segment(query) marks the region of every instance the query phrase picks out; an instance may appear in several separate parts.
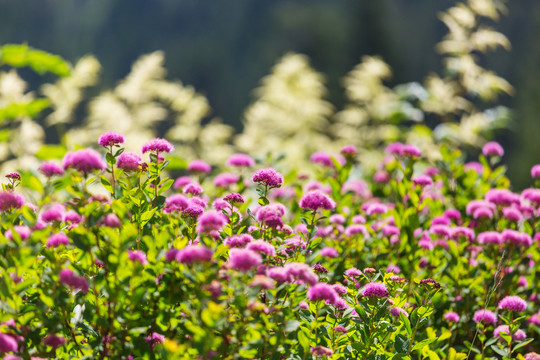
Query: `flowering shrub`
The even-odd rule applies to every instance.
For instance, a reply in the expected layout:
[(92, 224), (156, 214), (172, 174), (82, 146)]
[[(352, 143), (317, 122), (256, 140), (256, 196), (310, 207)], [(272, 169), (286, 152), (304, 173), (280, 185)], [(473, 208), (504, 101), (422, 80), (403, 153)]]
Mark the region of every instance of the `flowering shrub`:
[[(173, 179), (164, 175), (173, 146), (165, 139), (152, 139), (137, 153), (124, 152), (124, 136), (109, 132), (98, 139), (102, 152), (90, 148), (66, 153), (61, 167), (52, 161), (31, 172), (7, 174), (0, 197), (1, 232), (0, 239), (0, 353), (11, 359), (67, 358), (104, 359), (166, 358), (349, 359), (465, 359), (469, 356), (536, 359), (540, 329), (540, 287), (538, 282), (540, 189), (534, 186), (519, 193), (512, 192), (503, 166), (497, 166), (503, 151), (499, 145), (490, 143), (476, 163), (464, 163), (461, 151), (441, 144), (441, 160), (431, 164), (414, 145), (392, 143), (372, 180), (355, 178), (356, 152), (346, 151), (343, 161), (317, 162), (324, 169), (318, 178), (276, 171), (280, 164), (257, 163), (246, 154), (234, 154), (227, 162), (229, 174), (198, 159), (188, 166), (189, 175)], [(214, 180), (225, 174), (232, 180), (222, 183)]]

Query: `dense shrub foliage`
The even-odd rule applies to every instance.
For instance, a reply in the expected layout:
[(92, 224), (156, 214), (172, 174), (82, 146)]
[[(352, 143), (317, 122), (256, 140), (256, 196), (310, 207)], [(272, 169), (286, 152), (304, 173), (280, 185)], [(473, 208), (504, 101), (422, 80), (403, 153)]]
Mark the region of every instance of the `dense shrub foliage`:
[[(487, 143), (477, 162), (464, 163), (465, 155), (455, 148), (440, 146), (441, 160), (430, 164), (414, 145), (392, 143), (373, 178), (361, 179), (354, 146), (344, 147), (338, 156), (319, 151), (310, 156), (318, 171), (315, 177), (303, 174), (302, 167), (281, 175), (279, 161), (272, 163), (243, 154), (235, 154), (219, 169), (201, 160), (192, 161), (177, 180), (167, 177), (168, 154), (174, 147), (165, 139), (150, 140), (137, 153), (124, 151), (124, 136), (109, 132), (99, 138), (100, 149), (82, 149), (64, 154), (62, 165), (48, 161), (32, 172), (7, 174), (0, 200), (2, 234), (0, 238), (0, 350), (7, 359), (51, 358), (122, 359), (152, 358), (191, 359), (417, 359), (516, 358), (537, 359), (540, 313), (538, 210), (540, 191), (536, 186), (514, 194), (499, 162), (504, 150), (496, 143)], [(540, 167), (532, 168), (533, 181), (540, 179)]]

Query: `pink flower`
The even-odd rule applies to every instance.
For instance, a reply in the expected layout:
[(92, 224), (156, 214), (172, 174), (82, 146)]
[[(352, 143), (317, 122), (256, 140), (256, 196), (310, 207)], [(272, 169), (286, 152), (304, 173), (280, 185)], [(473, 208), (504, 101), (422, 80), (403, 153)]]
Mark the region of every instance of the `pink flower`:
[(500, 157), (504, 155), (504, 150), (500, 144), (496, 142), (489, 142), (484, 145), (482, 149), (482, 153), (486, 156), (498, 156)]
[(497, 245), (502, 243), (502, 239), (501, 234), (495, 231), (487, 231), (479, 234), (478, 233), (477, 239), (478, 243), (483, 244), (493, 244)]
[(42, 340), (43, 344), (50, 346), (54, 349), (65, 345), (66, 341), (62, 336), (55, 335), (51, 334), (47, 334)]
[(193, 181), (190, 177), (186, 176), (182, 176), (178, 178), (177, 178), (174, 183), (173, 186), (174, 189), (177, 189), (182, 188), (188, 184), (192, 183)]
[(232, 193), (227, 195), (222, 199), (231, 204), (241, 204), (245, 202), (244, 198), (240, 194), (236, 193)]
[(344, 183), (341, 190), (343, 193), (350, 192), (351, 192), (364, 198), (370, 198), (372, 195), (365, 181), (361, 180), (349, 180)]
[(308, 289), (307, 294), (309, 300), (313, 302), (322, 301), (328, 301), (329, 304), (334, 304), (336, 300), (339, 296), (336, 292), (334, 288), (330, 285), (326, 283), (318, 283)]
[(239, 167), (250, 167), (255, 165), (255, 160), (254, 162), (253, 158), (248, 155), (240, 153), (238, 153), (230, 156), (227, 161), (226, 164), (230, 166)]
[(352, 237), (358, 234), (362, 234), (365, 237), (369, 236), (368, 230), (366, 228), (363, 224), (355, 224), (348, 226), (345, 230), (345, 235), (348, 237)]
[(470, 162), (465, 164), (464, 169), (467, 171), (474, 171), (478, 174), (482, 174), (483, 172), (483, 166), (481, 163), (477, 162)]
[(365, 210), (366, 214), (370, 216), (376, 214), (385, 214), (388, 210), (388, 206), (384, 204), (375, 202), (371, 202), (363, 205), (363, 209), (365, 206)]
[(42, 221), (49, 223), (56, 222), (62, 222), (64, 214), (65, 208), (61, 204), (55, 203), (53, 204), (48, 206), (43, 212), (40, 217)]
[(202, 160), (196, 159), (198, 160), (194, 160), (188, 165), (187, 170), (191, 172), (200, 173), (209, 173), (211, 170), (211, 166), (206, 162)]
[(119, 133), (110, 131), (108, 131), (101, 135), (98, 140), (98, 144), (104, 147), (107, 147), (121, 144), (125, 142), (124, 136)]
[(362, 274), (362, 272), (358, 269), (354, 267), (347, 269), (344, 273), (345, 276), (350, 277), (360, 277)]
[(424, 175), (418, 175), (412, 179), (413, 183), (418, 186), (423, 187), (434, 184), (433, 183), (433, 181), (430, 176)]
[(339, 163), (343, 166), (346, 162), (346, 160), (341, 156), (333, 156), (332, 155), (325, 152), (320, 151), (312, 154), (310, 158), (311, 162), (322, 165), (323, 166), (331, 168), (334, 168), (335, 166), (332, 160), (332, 157)]
[(210, 249), (204, 246), (200, 245), (189, 245), (184, 248), (180, 250), (177, 250), (176, 255), (176, 260), (181, 263), (190, 264), (198, 262), (207, 262), (211, 260), (213, 253)]
[(200, 184), (196, 183), (195, 181), (184, 186), (182, 192), (185, 194), (200, 195), (203, 191), (203, 189)]
[(339, 256), (339, 253), (335, 248), (331, 247), (324, 247), (320, 252), (321, 256), (331, 258), (335, 258)]
[(531, 169), (531, 174), (532, 178), (536, 179), (540, 178), (540, 164), (536, 164), (538, 165), (534, 165)]
[(138, 262), (144, 265), (148, 264), (148, 261), (146, 255), (143, 251), (137, 250), (128, 250), (128, 257), (130, 261), (134, 262)]
[(288, 276), (291, 281), (295, 280), (298, 283), (313, 285), (317, 283), (318, 277), (312, 270), (310, 266), (304, 263), (299, 263), (294, 262), (290, 263), (287, 263), (284, 267)]
[(8, 334), (0, 333), (0, 353), (15, 352), (19, 351), (18, 350), (18, 343), (17, 339), (14, 335)]
[(451, 322), (459, 322), (460, 318), (460, 316), (455, 312), (450, 311), (450, 312), (445, 313), (443, 317), (448, 321)]
[[(14, 225), (13, 229), (19, 236), (22, 240), (25, 240), (30, 237), (31, 233), (31, 232), (30, 228), (24, 225)], [(11, 229), (8, 229), (5, 233), (5, 237), (11, 240), (13, 240), (13, 234)]]
[(351, 157), (357, 154), (357, 148), (353, 145), (345, 145), (340, 151), (341, 154), (347, 157)]
[(82, 221), (82, 217), (76, 212), (73, 210), (68, 210), (64, 215), (64, 221), (67, 222), (71, 223), (76, 224), (80, 223)]
[(0, 211), (8, 211), (12, 209), (18, 209), (22, 207), (25, 201), (23, 196), (19, 194), (11, 193), (13, 192), (0, 191)]
[(231, 247), (243, 247), (252, 241), (253, 241), (253, 237), (251, 235), (247, 234), (236, 234), (238, 235), (233, 235), (226, 238), (225, 239), (223, 243), (228, 246)]
[(89, 149), (84, 149), (66, 153), (63, 159), (62, 163), (64, 169), (72, 168), (76, 170), (85, 174), (89, 173), (95, 170), (103, 170), (106, 168), (106, 164), (103, 159), (101, 155), (96, 151), (92, 149), (88, 148)]
[(257, 253), (251, 250), (246, 249), (232, 248), (229, 253), (229, 263), (232, 268), (240, 271), (245, 272), (262, 263), (262, 257)]
[(520, 196), (514, 193), (507, 189), (490, 189), (485, 195), (486, 202), (487, 201), (497, 205), (506, 205), (508, 206), (512, 204), (520, 204)]
[(268, 256), (275, 256), (276, 254), (275, 247), (271, 244), (263, 240), (257, 240), (248, 243), (246, 249), (247, 249), (260, 253), (262, 253)]
[(252, 180), (253, 182), (265, 185), (272, 188), (281, 186), (283, 183), (283, 175), (276, 171), (272, 168), (265, 168), (256, 171), (253, 175)]
[(325, 357), (334, 355), (333, 354), (333, 351), (330, 349), (326, 347), (319, 345), (310, 348), (311, 355), (320, 356), (325, 356)]
[(56, 164), (52, 162), (43, 162), (39, 169), (40, 172), (47, 177), (50, 177), (58, 175), (63, 175), (64, 172), (61, 167)]
[(197, 229), (198, 232), (204, 234), (208, 234), (214, 231), (218, 231), (225, 226), (227, 218), (221, 213), (213, 211), (208, 211), (200, 216), (198, 220)]
[(407, 318), (409, 316), (408, 312), (402, 308), (400, 307), (391, 307), (389, 311), (390, 311), (390, 314), (396, 317), (400, 317), (400, 314), (404, 314)]
[(52, 234), (49, 238), (46, 244), (47, 247), (57, 247), (61, 245), (69, 245), (69, 239), (66, 234), (62, 233), (55, 233), (57, 234)]
[(171, 213), (175, 211), (179, 211), (181, 212), (185, 210), (189, 206), (189, 202), (187, 198), (184, 196), (180, 194), (173, 194), (167, 198), (165, 202), (165, 206), (163, 207), (163, 211), (167, 213)]
[(477, 323), (483, 322), (489, 324), (495, 324), (497, 321), (497, 315), (491, 311), (486, 309), (482, 309), (475, 312), (473, 317), (473, 321)]
[(268, 226), (272, 228), (280, 228), (283, 224), (281, 217), (285, 214), (285, 208), (282, 204), (277, 203), (271, 204), (263, 206), (256, 211), (256, 219), (262, 224)]
[(59, 277), (61, 282), (75, 289), (80, 289), (83, 293), (87, 293), (89, 289), (89, 285), (85, 277), (75, 275), (71, 270), (67, 269), (60, 270)]
[(165, 336), (160, 334), (156, 332), (153, 332), (152, 334), (144, 338), (146, 342), (150, 343), (153, 349), (156, 344), (160, 344), (164, 343), (165, 339)]
[(161, 153), (164, 152), (170, 153), (174, 150), (174, 146), (166, 140), (161, 138), (156, 138), (148, 142), (142, 147), (141, 151), (143, 154), (147, 152)]
[(527, 302), (519, 297), (520, 296), (507, 296), (501, 300), (498, 305), (498, 308), (510, 311), (521, 312), (525, 311), (527, 307)]
[(117, 215), (113, 213), (108, 213), (104, 218), (100, 220), (98, 224), (113, 228), (118, 228), (122, 225), (121, 224), (120, 220)]
[(329, 196), (318, 190), (316, 190), (306, 194), (301, 198), (299, 203), (300, 207), (306, 209), (310, 209), (316, 211), (321, 208), (328, 210), (333, 210), (336, 206), (336, 204)]
[(367, 297), (387, 297), (389, 294), (385, 284), (380, 282), (373, 282), (366, 284), (360, 291), (362, 296)]
[(138, 171), (142, 163), (142, 159), (140, 155), (136, 153), (132, 152), (124, 152), (118, 156), (117, 163), (117, 167), (127, 172), (131, 172)]
[(239, 176), (235, 174), (229, 173), (221, 173), (214, 177), (214, 181), (213, 181), (215, 186), (223, 187), (227, 187), (229, 186), (237, 183), (239, 179)]

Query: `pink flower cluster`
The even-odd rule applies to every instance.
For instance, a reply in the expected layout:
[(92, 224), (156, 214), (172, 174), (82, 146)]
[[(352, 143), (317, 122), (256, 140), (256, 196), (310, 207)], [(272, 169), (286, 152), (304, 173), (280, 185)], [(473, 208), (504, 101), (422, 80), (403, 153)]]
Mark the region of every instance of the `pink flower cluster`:
[(72, 270), (66, 269), (62, 269), (59, 274), (60, 281), (64, 284), (69, 286), (72, 288), (77, 289), (84, 293), (87, 293), (89, 289), (88, 283), (85, 277), (75, 275)]

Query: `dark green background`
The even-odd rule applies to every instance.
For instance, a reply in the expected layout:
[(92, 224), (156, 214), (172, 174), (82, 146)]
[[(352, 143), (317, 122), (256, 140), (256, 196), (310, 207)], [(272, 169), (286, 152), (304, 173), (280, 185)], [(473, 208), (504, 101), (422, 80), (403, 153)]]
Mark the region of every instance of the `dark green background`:
[[(156, 50), (165, 50), (169, 79), (178, 79), (193, 86), (209, 98), (214, 114), (240, 129), (243, 110), (252, 98), (251, 92), (279, 57), (291, 50), (309, 55), (316, 69), (326, 75), (331, 101), (339, 108), (343, 103), (343, 93), (339, 80), (366, 54), (380, 54), (393, 68), (394, 76), (390, 85), (412, 81), (420, 81), (431, 71), (440, 71), (440, 56), (435, 53), (434, 46), (448, 30), (437, 18), (437, 14), (456, 3), (450, 0), (152, 0), (0, 0), (0, 44), (26, 42), (30, 45), (63, 56), (71, 62), (88, 53), (94, 54), (104, 66), (99, 87), (110, 87), (129, 72), (131, 64), (141, 55)], [(511, 0), (508, 4), (508, 12), (495, 27), (508, 36), (514, 47), (510, 53), (500, 50), (483, 59), (482, 65), (496, 71), (516, 88), (516, 97), (502, 99), (502, 103), (514, 109), (512, 129), (497, 134), (497, 139), (503, 143), (507, 151), (505, 159), (517, 188), (529, 185), (529, 166), (540, 162), (540, 122), (537, 118), (540, 108), (540, 0)]]

